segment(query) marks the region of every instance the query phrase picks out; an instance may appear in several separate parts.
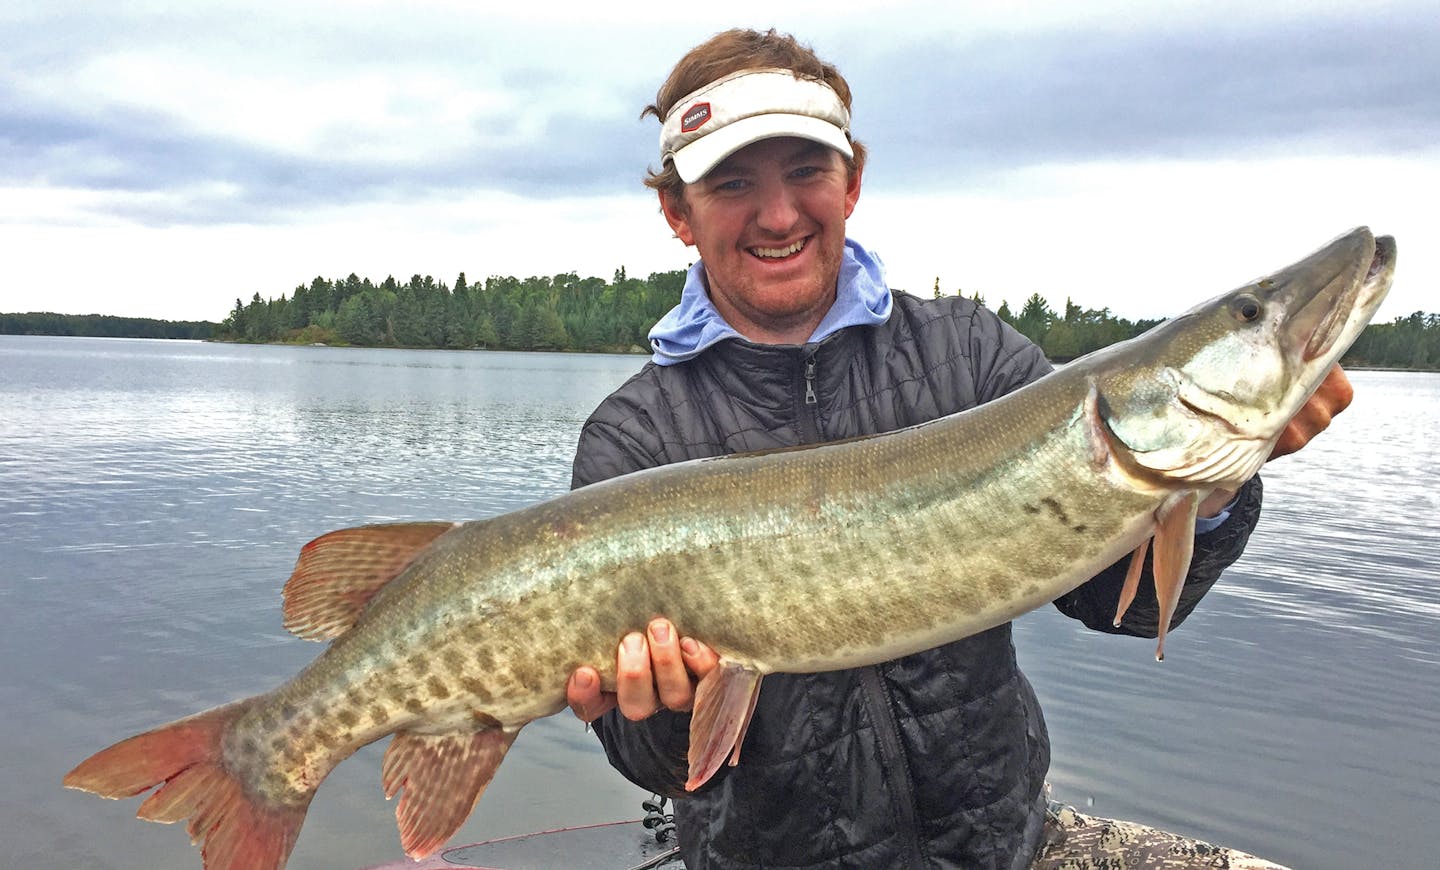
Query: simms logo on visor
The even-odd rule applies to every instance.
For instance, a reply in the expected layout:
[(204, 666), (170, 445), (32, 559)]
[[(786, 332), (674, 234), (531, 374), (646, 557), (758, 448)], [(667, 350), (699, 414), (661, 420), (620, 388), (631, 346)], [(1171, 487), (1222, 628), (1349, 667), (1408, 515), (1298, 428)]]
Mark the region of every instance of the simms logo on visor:
[(711, 119), (711, 108), (709, 102), (703, 102), (692, 106), (683, 116), (681, 120), (681, 133), (687, 133), (695, 130)]

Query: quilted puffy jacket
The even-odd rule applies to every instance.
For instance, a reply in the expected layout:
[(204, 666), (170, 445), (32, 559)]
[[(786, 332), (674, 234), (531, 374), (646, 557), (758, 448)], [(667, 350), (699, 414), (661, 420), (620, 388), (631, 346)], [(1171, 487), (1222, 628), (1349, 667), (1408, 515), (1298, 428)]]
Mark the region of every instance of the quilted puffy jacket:
[[(641, 787), (676, 798), (676, 822), (688, 868), (1019, 868), (1029, 866), (1040, 843), (1044, 816), (1043, 784), (1049, 761), (1048, 737), (1036, 696), (1017, 666), (1008, 624), (941, 647), (873, 666), (815, 674), (774, 674), (766, 676), (738, 767), (724, 767), (696, 793), (685, 793), (689, 716), (665, 711), (635, 724), (611, 711), (594, 725), (614, 767)], [(645, 367), (596, 409), (582, 430), (573, 471), (574, 487), (652, 466), (715, 455), (819, 442), (896, 430), (990, 401), (1052, 370), (1038, 348), (982, 307), (962, 298), (926, 300), (896, 292), (894, 312), (883, 326), (849, 328), (805, 346), (769, 346), (727, 339), (683, 364)], [(1227, 521), (1198, 540), (1176, 619), (1181, 621), (1241, 552), (1259, 515), (1259, 478), (1244, 487)], [(1126, 565), (1122, 561), (1056, 602), (1058, 609), (1097, 630), (1155, 636), (1158, 611), (1148, 575), (1120, 630), (1110, 626)]]

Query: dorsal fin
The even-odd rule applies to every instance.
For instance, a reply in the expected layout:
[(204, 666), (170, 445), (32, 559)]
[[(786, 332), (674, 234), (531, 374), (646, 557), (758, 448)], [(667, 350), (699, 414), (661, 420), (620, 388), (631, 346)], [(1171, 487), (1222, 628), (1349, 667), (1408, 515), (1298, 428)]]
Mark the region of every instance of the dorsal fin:
[(486, 727), (478, 732), (428, 735), (405, 731), (397, 732), (385, 754), (382, 766), (382, 782), (387, 800), (403, 790), (396, 812), (403, 847), (407, 855), (418, 861), (439, 849), (466, 820), (519, 732)]
[(301, 638), (316, 640), (334, 639), (350, 629), (375, 593), (404, 570), (417, 556), (440, 536), (459, 524), (449, 522), (423, 522), (364, 526), (333, 531), (317, 538), (303, 547), (294, 570), (282, 591), (284, 627)]

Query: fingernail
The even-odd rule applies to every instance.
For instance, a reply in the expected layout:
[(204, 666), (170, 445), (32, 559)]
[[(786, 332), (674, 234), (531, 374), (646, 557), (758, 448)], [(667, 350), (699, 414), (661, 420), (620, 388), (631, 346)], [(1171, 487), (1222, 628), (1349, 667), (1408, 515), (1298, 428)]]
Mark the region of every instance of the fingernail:
[(681, 649), (684, 654), (693, 656), (698, 654), (700, 650), (698, 643), (692, 638), (686, 637), (681, 639), (680, 644)]
[(644, 637), (638, 633), (631, 633), (624, 638), (622, 645), (624, 651), (634, 655), (639, 655), (643, 653), (644, 647)]
[(650, 632), (651, 636), (656, 643), (667, 643), (670, 638), (670, 629), (669, 624), (663, 621), (656, 621), (650, 625)]
[(593, 683), (593, 678), (590, 672), (586, 671), (577, 671), (573, 677), (575, 686), (580, 689), (587, 689), (591, 687)]

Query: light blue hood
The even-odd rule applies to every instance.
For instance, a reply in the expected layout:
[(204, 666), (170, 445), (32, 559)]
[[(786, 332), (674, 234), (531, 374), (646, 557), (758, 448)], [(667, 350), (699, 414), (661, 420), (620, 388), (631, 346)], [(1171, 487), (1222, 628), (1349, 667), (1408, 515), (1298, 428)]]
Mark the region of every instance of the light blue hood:
[[(688, 272), (680, 303), (663, 317), (649, 332), (653, 361), (658, 365), (671, 365), (691, 359), (718, 342), (730, 338), (743, 338), (717, 311), (707, 293), (703, 262), (696, 261)], [(836, 301), (807, 341), (816, 342), (843, 328), (859, 325), (877, 325), (885, 322), (891, 313), (892, 299), (880, 259), (847, 237), (838, 282)]]

